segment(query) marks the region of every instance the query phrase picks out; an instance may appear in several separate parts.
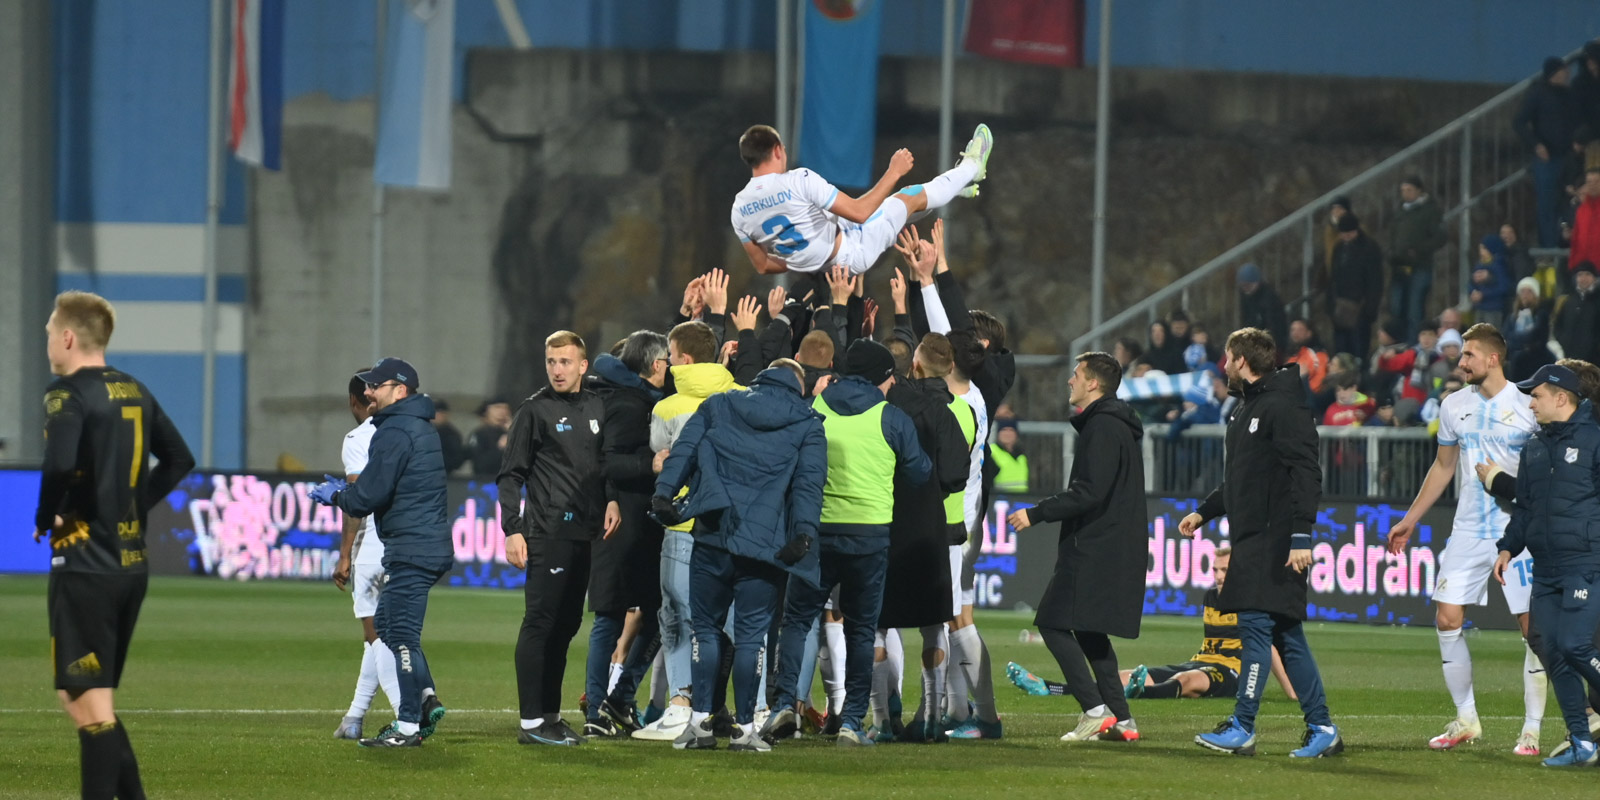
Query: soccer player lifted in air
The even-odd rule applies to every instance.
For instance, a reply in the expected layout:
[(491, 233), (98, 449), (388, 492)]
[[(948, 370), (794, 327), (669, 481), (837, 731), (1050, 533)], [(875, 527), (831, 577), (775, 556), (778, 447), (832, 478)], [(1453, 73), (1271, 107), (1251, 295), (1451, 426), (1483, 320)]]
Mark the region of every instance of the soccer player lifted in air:
[[(1498, 553), (1497, 544), (1510, 520), (1509, 503), (1497, 502), (1476, 478), (1475, 465), (1492, 460), (1514, 476), (1523, 445), (1538, 428), (1527, 394), (1505, 378), (1502, 365), (1507, 353), (1506, 341), (1493, 326), (1478, 323), (1467, 330), (1458, 369), (1465, 374), (1471, 390), (1454, 393), (1440, 405), (1437, 456), (1406, 516), (1392, 527), (1387, 540), (1390, 553), (1403, 552), (1418, 521), (1455, 478), (1458, 501), (1449, 539), (1441, 555), (1433, 598), (1437, 606), (1436, 623), (1445, 681), (1458, 712), (1442, 734), (1429, 740), (1430, 748), (1444, 750), (1477, 740), (1483, 734), (1474, 698), (1472, 659), (1462, 630), (1465, 604), (1486, 605), (1490, 576)], [(1539, 736), (1546, 698), (1546, 676), (1533, 646), (1525, 654), (1525, 721), (1514, 751), (1518, 755), (1539, 755)], [(1528, 614), (1532, 589), (1532, 558), (1524, 551), (1518, 554), (1502, 588), (1510, 610), (1517, 617), (1525, 639), (1529, 636)]]
[(148, 510), (163, 499), (194, 466), (194, 459), (174, 425), (141, 381), (106, 365), (104, 351), (114, 328), (115, 312), (108, 301), (87, 292), (69, 291), (59, 295), (46, 327), (50, 371), (59, 377), (46, 389), (46, 452), (42, 467), (35, 542), (48, 536), (52, 553), (47, 602), (55, 685), (63, 707), (78, 730), (83, 798), (144, 798), (137, 760), (113, 702), (149, 579), (143, 530)]
[(913, 157), (906, 149), (896, 151), (885, 174), (874, 187), (857, 199), (848, 196), (809, 169), (788, 170), (787, 152), (776, 130), (764, 124), (751, 127), (739, 138), (740, 157), (752, 168), (752, 180), (735, 196), (731, 216), (732, 225), (757, 271), (765, 275), (791, 272), (818, 273), (838, 264), (854, 275), (866, 272), (891, 245), (912, 214), (939, 209), (958, 195), (972, 197), (978, 194), (976, 183), (986, 177), (986, 165), (994, 140), (987, 126), (979, 124), (955, 167), (926, 183), (908, 187), (892, 195), (896, 182), (912, 169)]

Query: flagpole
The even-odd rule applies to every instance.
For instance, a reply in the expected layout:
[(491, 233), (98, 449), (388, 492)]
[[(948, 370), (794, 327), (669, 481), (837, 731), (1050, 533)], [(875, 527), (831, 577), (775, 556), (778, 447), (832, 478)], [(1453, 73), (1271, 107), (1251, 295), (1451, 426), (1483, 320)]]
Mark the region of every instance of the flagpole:
[(204, 233), (204, 294), (201, 330), (203, 357), (202, 422), (200, 465), (208, 469), (214, 466), (217, 333), (218, 323), (217, 285), (218, 281), (218, 238), (222, 196), (222, 122), (226, 116), (222, 113), (225, 62), (223, 56), (226, 31), (226, 10), (223, 0), (211, 0), (211, 17), (207, 131), (207, 170), (206, 213)]
[(792, 117), (793, 16), (793, 0), (777, 0), (776, 13), (776, 108), (775, 125), (781, 139), (790, 142)]
[[(941, 73), (938, 158), (935, 162), (935, 169), (943, 169), (947, 159), (951, 157), (953, 145), (953, 101), (956, 0), (944, 0), (943, 29), (943, 43), (941, 63)], [(945, 217), (947, 207), (939, 209), (938, 213), (941, 218)]]
[[(1111, 98), (1111, 24), (1112, 4), (1110, 0), (1101, 0), (1098, 63), (1097, 121), (1093, 223), (1091, 329), (1101, 325), (1104, 313), (1107, 185), (1107, 172), (1109, 153)], [(1090, 344), (1098, 349), (1101, 344), (1097, 341)]]
[[(374, 178), (373, 185), (374, 189), (372, 212), (372, 268), (371, 299), (372, 315), (371, 338), (371, 358), (374, 364), (382, 357), (383, 346), (382, 323), (383, 315), (385, 186)], [(387, 33), (386, 24), (388, 0), (377, 0), (376, 25), (376, 36), (374, 45), (375, 61), (375, 77), (373, 101), (374, 148), (376, 153), (381, 117), (385, 47)]]

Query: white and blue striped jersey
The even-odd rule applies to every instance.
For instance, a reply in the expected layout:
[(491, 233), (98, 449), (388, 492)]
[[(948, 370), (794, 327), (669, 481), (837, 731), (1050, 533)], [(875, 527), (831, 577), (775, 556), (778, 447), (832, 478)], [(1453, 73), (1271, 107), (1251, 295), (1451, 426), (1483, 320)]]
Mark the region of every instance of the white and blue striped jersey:
[(746, 187), (735, 196), (730, 221), (741, 242), (754, 242), (773, 259), (784, 264), (793, 272), (816, 272), (827, 266), (840, 230), (839, 218), (829, 211), (839, 190), (810, 170), (801, 168), (782, 173), (752, 177)]
[(1498, 502), (1490, 496), (1476, 476), (1475, 466), (1491, 459), (1509, 474), (1515, 476), (1522, 447), (1538, 427), (1529, 403), (1531, 398), (1509, 382), (1492, 398), (1484, 398), (1480, 386), (1472, 386), (1448, 396), (1440, 406), (1438, 444), (1445, 446), (1455, 445), (1461, 449), (1456, 470), (1457, 508), (1451, 533), (1479, 539), (1500, 539), (1508, 523), (1510, 504)]

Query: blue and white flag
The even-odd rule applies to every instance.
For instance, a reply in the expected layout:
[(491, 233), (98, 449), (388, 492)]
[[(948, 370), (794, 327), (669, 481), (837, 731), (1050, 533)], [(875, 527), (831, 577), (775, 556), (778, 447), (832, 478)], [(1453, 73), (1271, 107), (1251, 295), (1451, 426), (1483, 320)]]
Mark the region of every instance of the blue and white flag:
[(1184, 396), (1189, 390), (1204, 387), (1209, 391), (1214, 372), (1209, 371), (1199, 371), (1172, 375), (1156, 372), (1143, 377), (1122, 379), (1116, 394), (1120, 400), (1141, 400)]
[(848, 187), (867, 187), (873, 185), (872, 166), (876, 126), (875, 111), (880, 35), (883, 0), (806, 0), (804, 31), (804, 69), (800, 88), (801, 102), (799, 148), (799, 161), (832, 183)]
[(229, 149), (243, 162), (273, 170), (280, 169), (280, 145), (283, 99), (283, 56), (284, 0), (234, 0), (231, 24), (231, 48), (229, 56)]
[(448, 190), (451, 179), (451, 110), (453, 77), (455, 0), (389, 0), (383, 73), (381, 79), (375, 179), (379, 184)]

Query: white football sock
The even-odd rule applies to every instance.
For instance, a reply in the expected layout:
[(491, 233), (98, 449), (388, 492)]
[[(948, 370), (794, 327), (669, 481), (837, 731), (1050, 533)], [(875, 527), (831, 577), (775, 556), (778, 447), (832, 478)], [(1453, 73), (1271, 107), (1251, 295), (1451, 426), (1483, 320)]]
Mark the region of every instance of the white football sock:
[(950, 664), (948, 670), (949, 694), (947, 698), (948, 713), (952, 720), (958, 723), (963, 722), (970, 716), (968, 697), (976, 685), (977, 670), (981, 659), (981, 644), (974, 626), (970, 625), (950, 632), (949, 641)]
[(998, 717), (990, 653), (975, 625), (969, 627), (973, 636), (977, 639), (980, 655), (975, 676), (968, 676), (973, 685), (973, 697), (979, 719), (990, 723), (998, 721)]
[(374, 650), (371, 643), (363, 642), (364, 651), (355, 692), (346, 717), (364, 717), (378, 688), (378, 678), (374, 661)]
[(606, 692), (608, 697), (614, 690), (623, 672), (623, 664), (614, 662), (610, 664), (607, 688)]
[(944, 624), (921, 627), (923, 645), (921, 665), (922, 694), (914, 719), (920, 721), (943, 713), (948, 643), (948, 632)]
[(962, 159), (956, 166), (920, 186), (927, 195), (927, 210), (937, 209), (947, 204), (976, 177), (979, 166), (977, 162)]
[(1525, 641), (1524, 684), (1525, 717), (1523, 731), (1538, 732), (1542, 726), (1542, 721), (1546, 707), (1548, 677), (1543, 665), (1530, 647), (1526, 647)]
[(705, 720), (710, 716), (710, 712), (691, 711), (689, 726), (698, 728), (704, 720)]
[[(386, 644), (380, 638), (374, 640), (371, 644), (378, 682), (396, 714), (399, 710), (401, 695), (398, 677), (396, 660)], [(431, 688), (424, 691), (424, 697), (433, 692)]]
[(522, 730), (534, 730), (544, 723), (544, 717), (539, 717), (532, 719), (521, 719), (520, 722)]
[[(886, 657), (881, 660), (875, 658), (872, 671), (872, 678), (870, 694), (870, 704), (874, 719), (874, 724), (881, 728), (888, 728), (890, 683), (893, 673), (893, 666)], [(875, 634), (875, 651), (885, 649), (885, 631), (880, 629)]]
[(1457, 708), (1458, 719), (1469, 722), (1477, 719), (1473, 683), (1472, 663), (1469, 649), (1460, 629), (1448, 631), (1442, 630), (1437, 631), (1446, 685)]
[(400, 721), (397, 720), (395, 724), (398, 731), (402, 734), (408, 736), (417, 734), (419, 730), (419, 723)]
[(894, 696), (900, 695), (904, 682), (904, 666), (905, 656), (902, 636), (898, 629), (890, 629), (883, 633), (886, 655), (886, 662), (890, 664), (893, 671), (890, 684), (890, 694)]
[(824, 687), (828, 697), (828, 713), (832, 715), (841, 713), (845, 697), (845, 680), (847, 653), (843, 622), (823, 622), (823, 632), (826, 649), (819, 649), (818, 663), (823, 675)]

